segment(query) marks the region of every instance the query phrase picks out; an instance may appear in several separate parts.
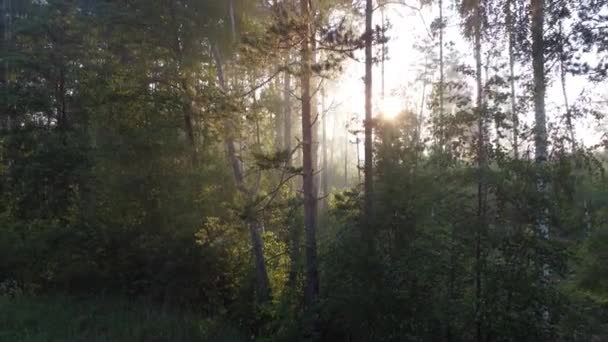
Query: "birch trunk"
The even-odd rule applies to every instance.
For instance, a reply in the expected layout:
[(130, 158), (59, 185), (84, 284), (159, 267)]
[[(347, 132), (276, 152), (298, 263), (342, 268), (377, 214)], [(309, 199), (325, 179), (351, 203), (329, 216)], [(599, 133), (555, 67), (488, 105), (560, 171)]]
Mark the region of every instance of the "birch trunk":
[[(252, 251), (255, 264), (258, 300), (262, 303), (266, 302), (270, 300), (271, 294), (268, 275), (265, 263), (263, 242), (260, 230), (260, 225), (253, 213), (248, 213), (245, 222), (250, 232), (252, 247)], [(251, 200), (254, 195), (246, 186), (242, 165), (236, 153), (236, 145), (233, 137), (231, 133), (235, 131), (234, 125), (231, 121), (226, 119), (223, 124), (226, 134), (225, 143), (228, 156), (232, 169), (237, 189), (245, 196)], [(228, 91), (224, 76), (223, 68), (218, 48), (214, 46), (213, 55), (216, 66), (218, 81), (221, 88), (226, 92)]]

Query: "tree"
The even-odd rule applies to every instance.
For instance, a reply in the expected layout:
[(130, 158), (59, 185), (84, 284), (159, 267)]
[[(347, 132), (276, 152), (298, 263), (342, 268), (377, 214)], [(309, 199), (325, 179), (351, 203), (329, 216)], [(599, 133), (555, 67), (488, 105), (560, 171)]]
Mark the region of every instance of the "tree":
[(516, 36), (515, 29), (516, 31), (515, 22), (515, 0), (507, 0), (505, 3), (505, 21), (508, 38), (509, 64), (510, 99), (512, 124), (512, 138), (513, 154), (515, 159), (519, 159), (519, 120), (516, 103), (516, 91), (515, 68), (515, 54)]
[(367, 233), (363, 235), (368, 238), (370, 237), (368, 232), (371, 228), (371, 222), (373, 202), (373, 143), (372, 139), (373, 131), (372, 94), (372, 48), (374, 31), (372, 26), (373, 16), (373, 0), (366, 0), (365, 5), (365, 77), (364, 81), (365, 85), (365, 111), (364, 132), (365, 130), (364, 157), (365, 161), (364, 170), (365, 213), (364, 211), (365, 222), (364, 229)]
[(476, 142), (477, 182), (477, 220), (476, 224), (477, 228), (475, 240), (475, 307), (476, 314), (475, 321), (476, 327), (475, 340), (479, 342), (482, 341), (483, 309), (483, 293), (482, 284), (484, 257), (483, 245), (487, 227), (486, 217), (487, 195), (486, 173), (487, 163), (487, 135), (485, 99), (483, 79), (482, 48), (482, 37), (486, 19), (485, 6), (485, 1), (462, 2), (461, 12), (465, 18), (465, 35), (472, 38), (474, 46), (476, 93), (476, 100), (475, 115), (477, 122)]
[[(439, 121), (442, 122), (445, 120), (444, 103), (444, 89), (445, 85), (444, 64), (444, 26), (445, 28), (443, 13), (443, 0), (439, 0), (438, 7), (439, 5), (439, 66), (440, 70), (439, 93), (439, 110), (440, 116)], [(440, 140), (439, 142), (440, 150), (444, 150), (445, 137), (445, 133), (440, 131)]]
[[(2, 1), (0, 97), (0, 298), (27, 319), (0, 313), (0, 326), (8, 326), (7, 338), (84, 339), (80, 329), (54, 324), (68, 335), (38, 328), (49, 298), (58, 296), (52, 309), (58, 321), (88, 312), (70, 299), (83, 297), (115, 312), (112, 299), (142, 301), (151, 312), (169, 312), (170, 325), (134, 326), (124, 332), (99, 320), (89, 327), (107, 337), (231, 340), (442, 341), (600, 341), (607, 332), (608, 271), (605, 266), (607, 229), (606, 136), (601, 114), (607, 107), (600, 91), (606, 80), (606, 1), (487, 0), (419, 1), (420, 6), (431, 5), (440, 16), (428, 27), (420, 23), (422, 39), (410, 39), (416, 76), (404, 84), (404, 106), (396, 117), (374, 116), (372, 70), (381, 56), (387, 86), (406, 65), (386, 59), (389, 11), (383, 12), (382, 24), (374, 25), (373, 11), (394, 4), (423, 16), (426, 12), (406, 1), (289, 0), (283, 1), (103, 0)], [(573, 86), (572, 74), (597, 91), (564, 96), (566, 110), (552, 116), (549, 94)], [(365, 92), (365, 121), (350, 111), (352, 86)], [(592, 119), (600, 139), (591, 143), (588, 132), (575, 132), (581, 118)], [(342, 67), (357, 69), (365, 61), (365, 81), (341, 79)], [(351, 183), (356, 152), (360, 184)], [(535, 111), (534, 127), (517, 117)], [(327, 198), (318, 217), (319, 187)], [(512, 138), (514, 153), (506, 153), (504, 140)], [(459, 30), (448, 24), (456, 14), (462, 23)], [(514, 136), (504, 136), (511, 117)], [(382, 45), (382, 55), (374, 56), (374, 44)], [(566, 143), (578, 136), (575, 150)], [(301, 130), (291, 126), (298, 118)]]
[[(542, 171), (548, 158), (547, 151), (547, 136), (545, 106), (546, 81), (545, 77), (544, 38), (544, 17), (545, 5), (544, 0), (531, 0), (531, 21), (533, 73), (534, 89), (533, 94), (534, 102), (535, 124), (534, 131), (535, 161), (538, 167), (539, 172), (537, 180), (537, 191), (546, 201), (547, 191), (547, 182)], [(540, 207), (537, 214), (536, 225), (537, 232), (540, 239), (545, 240), (549, 239), (549, 230), (547, 212), (547, 207)], [(542, 269), (542, 276), (544, 284), (549, 281), (549, 272), (548, 265), (543, 264)], [(544, 308), (543, 317), (548, 320), (548, 309)]]
[(301, 50), (301, 74), (300, 78), (301, 86), (302, 125), (303, 181), (304, 209), (305, 244), (306, 258), (306, 276), (305, 295), (306, 305), (312, 317), (307, 328), (307, 333), (312, 341), (320, 340), (316, 315), (316, 308), (319, 292), (319, 286), (316, 237), (317, 217), (317, 200), (314, 183), (315, 179), (313, 164), (313, 135), (312, 131), (314, 123), (312, 118), (311, 97), (311, 88), (312, 66), (313, 62), (311, 42), (314, 38), (312, 29), (313, 15), (311, 1), (307, 0), (300, 0), (301, 15), (304, 20), (303, 24)]

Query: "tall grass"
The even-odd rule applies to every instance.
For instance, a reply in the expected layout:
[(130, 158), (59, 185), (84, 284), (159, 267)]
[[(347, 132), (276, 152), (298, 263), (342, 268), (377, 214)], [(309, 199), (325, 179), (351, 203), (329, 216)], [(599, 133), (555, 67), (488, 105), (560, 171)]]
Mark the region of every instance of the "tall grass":
[(165, 311), (154, 307), (122, 300), (105, 298), (81, 299), (63, 296), (45, 297), (19, 296), (12, 298), (0, 296), (0, 342), (53, 342), (57, 341), (118, 342), (203, 341), (234, 342), (247, 340), (244, 336), (234, 329), (217, 321), (202, 319), (191, 315)]

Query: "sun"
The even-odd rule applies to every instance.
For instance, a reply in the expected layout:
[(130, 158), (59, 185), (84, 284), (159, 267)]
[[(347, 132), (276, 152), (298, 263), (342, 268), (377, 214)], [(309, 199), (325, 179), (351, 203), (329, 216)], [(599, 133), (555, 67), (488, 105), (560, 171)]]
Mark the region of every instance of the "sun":
[(398, 98), (392, 97), (387, 97), (383, 100), (381, 100), (380, 107), (380, 116), (386, 119), (392, 120), (400, 114), (404, 110), (404, 106), (402, 102)]

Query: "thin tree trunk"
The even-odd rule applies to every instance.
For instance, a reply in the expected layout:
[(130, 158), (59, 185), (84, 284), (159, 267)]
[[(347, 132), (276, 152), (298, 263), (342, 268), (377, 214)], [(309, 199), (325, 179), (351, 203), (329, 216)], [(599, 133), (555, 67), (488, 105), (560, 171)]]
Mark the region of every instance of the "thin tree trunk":
[[(292, 108), (290, 95), (291, 87), (291, 75), (288, 70), (284, 72), (283, 93), (283, 106), (284, 112), (283, 125), (284, 123), (283, 132), (283, 148), (291, 153), (292, 129)], [(292, 161), (292, 157), (290, 153), (288, 158), (287, 165), (291, 167)], [(288, 56), (288, 65), (291, 59)]]
[[(257, 285), (258, 299), (261, 303), (267, 302), (271, 296), (268, 274), (265, 264), (263, 240), (262, 240), (259, 223), (252, 213), (248, 213), (248, 217), (245, 220), (250, 232), (252, 243)], [(231, 164), (236, 185), (238, 190), (250, 199), (254, 196), (246, 186), (242, 166), (236, 152), (236, 148), (232, 132), (234, 132), (234, 126), (232, 122), (226, 119), (224, 122), (224, 129), (226, 133), (225, 143), (229, 159)], [(220, 55), (216, 45), (212, 50), (216, 66), (219, 85), (226, 93), (228, 90), (224, 76)]]
[[(337, 144), (336, 146), (337, 138), (338, 114), (334, 112), (333, 118), (333, 122), (331, 140), (331, 146), (329, 160), (329, 164), (332, 168), (336, 166), (335, 162), (335, 158), (336, 149), (338, 148)], [(337, 184), (335, 177), (336, 173), (334, 169), (332, 169), (331, 178), (334, 185), (338, 185)]]
[[(11, 0), (4, 0), (2, 4), (3, 35), (2, 36), (3, 42), (2, 47), (3, 51), (8, 52), (10, 42), (12, 38), (11, 36), (12, 22), (12, 4)], [(10, 68), (9, 59), (5, 57), (3, 68), (3, 74), (1, 78), (4, 83), (3, 86), (7, 89), (10, 83)], [(11, 115), (11, 111), (7, 102), (7, 107), (3, 108), (6, 110), (4, 117), (0, 123), (0, 130), (4, 129), (8, 131), (11, 127), (10, 119)]]
[(372, 46), (373, 32), (372, 30), (373, 0), (366, 0), (365, 37), (365, 115), (364, 128), (365, 132), (364, 153), (364, 180), (365, 202), (365, 219), (367, 223), (364, 229), (367, 231), (371, 228), (369, 223), (372, 215), (373, 177), (373, 151), (372, 140), (373, 128), (372, 105)]
[(301, 229), (299, 229), (299, 223), (295, 222), (294, 217), (296, 217), (296, 211), (299, 209), (293, 206), (292, 206), (290, 210), (287, 218), (288, 222), (289, 242), (289, 247), (290, 267), (288, 275), (287, 288), (290, 289), (295, 289), (299, 271), (300, 270), (301, 254), (301, 248), (300, 244), (301, 238)]
[(475, 306), (476, 316), (475, 320), (476, 328), (476, 342), (482, 342), (482, 269), (483, 265), (482, 256), (482, 235), (485, 228), (485, 184), (484, 175), (486, 164), (485, 142), (486, 138), (485, 125), (485, 116), (484, 97), (482, 79), (482, 65), (481, 50), (482, 46), (481, 37), (481, 18), (482, 14), (480, 9), (481, 5), (477, 5), (475, 11), (474, 43), (475, 47), (476, 73), (477, 92), (476, 107), (478, 118), (478, 139), (477, 143), (478, 175), (478, 190), (477, 197), (478, 201), (477, 214), (478, 218), (475, 249)]
[[(383, 38), (382, 43), (382, 49), (381, 70), (381, 102), (384, 103), (385, 97), (385, 71), (386, 49), (386, 44)], [(381, 8), (382, 34), (384, 37), (385, 23), (385, 7), (383, 6)]]
[(311, 101), (311, 80), (312, 76), (311, 67), (313, 57), (311, 49), (312, 27), (312, 16), (310, 0), (301, 0), (301, 15), (305, 21), (305, 28), (301, 51), (301, 87), (302, 121), (303, 181), (304, 205), (305, 245), (306, 255), (306, 273), (305, 300), (306, 306), (312, 316), (306, 327), (306, 331), (311, 341), (319, 341), (320, 337), (315, 309), (318, 300), (319, 288), (316, 243), (316, 219), (317, 199), (315, 194), (313, 160), (313, 129)]
[(67, 107), (66, 98), (66, 86), (65, 71), (64, 66), (59, 66), (59, 73), (56, 90), (57, 112), (57, 126), (59, 130), (63, 132), (67, 131), (68, 127)]
[(328, 148), (327, 141), (327, 119), (326, 96), (325, 90), (324, 86), (321, 90), (321, 99), (322, 139), (322, 181), (323, 189), (322, 193), (323, 197), (323, 211), (327, 210), (327, 197), (329, 192), (328, 177), (328, 165), (327, 152)]
[(559, 22), (559, 32), (563, 42), (559, 45), (560, 51), (560, 74), (561, 88), (564, 101), (566, 120), (567, 130), (568, 130), (571, 147), (571, 152), (574, 153), (576, 149), (575, 129), (573, 125), (572, 114), (569, 103), (567, 92), (567, 73), (565, 65), (565, 61), (566, 57), (563, 48), (565, 41), (564, 42), (563, 24), (561, 20)]
[(174, 30), (173, 35), (173, 49), (177, 59), (177, 72), (181, 88), (182, 96), (182, 113), (184, 125), (184, 130), (186, 135), (188, 147), (190, 154), (191, 165), (195, 167), (198, 163), (198, 153), (196, 143), (193, 120), (193, 108), (192, 99), (195, 97), (191, 94), (187, 79), (187, 73), (183, 69), (183, 62), (184, 58), (183, 53), (183, 47), (181, 42), (181, 31), (176, 12), (177, 11), (173, 3), (169, 12), (172, 22)]
[(589, 204), (587, 200), (585, 200), (584, 203), (584, 210), (585, 226), (586, 230), (585, 234), (587, 237), (591, 234), (592, 230), (592, 220), (589, 208)]
[(348, 133), (349, 135), (348, 129), (345, 129), (345, 135), (344, 156), (344, 188), (348, 188), (348, 158), (349, 142), (349, 138)]
[(513, 0), (509, 0), (507, 3), (506, 13), (506, 17), (508, 36), (509, 63), (510, 81), (510, 98), (512, 121), (512, 136), (513, 152), (515, 160), (519, 159), (519, 119), (516, 104), (516, 96), (515, 73), (514, 71), (515, 67), (515, 34), (514, 15)]
[(428, 66), (428, 57), (425, 53), (425, 65), (423, 75), (423, 85), (419, 112), (416, 124), (416, 158), (419, 154), (418, 151), (418, 147), (420, 146), (421, 140), (421, 134), (423, 121), (425, 101), (426, 99), (427, 80)]
[[(545, 106), (545, 99), (546, 87), (544, 59), (544, 0), (531, 0), (531, 18), (533, 73), (534, 79), (534, 90), (533, 94), (534, 98), (535, 122), (534, 132), (535, 148), (535, 161), (541, 170), (544, 166), (548, 157), (547, 136)], [(545, 202), (537, 214), (536, 230), (541, 239), (545, 240), (549, 239), (548, 212)], [(540, 169), (537, 178), (537, 190), (542, 197), (546, 199), (547, 193), (547, 183)], [(548, 265), (542, 264), (542, 283), (547, 284), (549, 276), (549, 270)], [(543, 309), (543, 318), (548, 324), (549, 314), (548, 307)]]
[(359, 185), (361, 182), (361, 174), (362, 168), (360, 164), (360, 144), (361, 140), (358, 135), (360, 133), (356, 133), (356, 151), (357, 161), (358, 181)]
[(576, 143), (575, 132), (572, 117), (572, 113), (569, 104), (567, 92), (566, 77), (566, 73), (565, 68), (562, 61), (560, 69), (560, 77), (563, 97), (564, 101), (566, 116), (566, 123), (570, 141), (571, 145), (571, 151), (574, 152), (576, 148)]
[(444, 48), (443, 37), (444, 33), (443, 22), (443, 0), (439, 0), (439, 14), (440, 18), (439, 41), (439, 55), (440, 73), (439, 96), (440, 104), (439, 108), (440, 134), (439, 140), (440, 150), (443, 151), (445, 142), (445, 128), (444, 97), (445, 80), (444, 69)]
[[(289, 152), (288, 158), (286, 164), (290, 168), (294, 162), (291, 154), (292, 150), (292, 107), (290, 91), (291, 93), (291, 74), (289, 70), (284, 71), (283, 88), (283, 129), (282, 136), (283, 140), (282, 144), (282, 148)], [(288, 277), (287, 287), (292, 288), (295, 286), (298, 273), (300, 258), (300, 232), (299, 225), (290, 218), (294, 215), (289, 215), (288, 219), (290, 267)], [(291, 61), (289, 54), (286, 61), (286, 65), (289, 65)]]
[[(545, 95), (546, 91), (544, 61), (544, 33), (543, 28), (544, 12), (544, 0), (532, 0), (532, 46), (534, 78), (534, 97), (535, 119), (534, 137), (535, 139), (535, 159), (539, 166), (544, 165), (547, 160), (547, 136), (545, 106)], [(542, 219), (538, 226), (540, 235), (545, 238), (548, 237), (548, 228), (544, 219)], [(546, 186), (544, 178), (539, 177), (538, 190), (542, 193), (546, 193)]]
[(230, 20), (232, 39), (233, 43), (236, 42), (237, 38), (236, 25), (235, 11), (234, 4), (234, 0), (229, 0), (229, 10)]
[[(497, 154), (502, 150), (501, 141), (501, 120), (499, 115), (494, 115), (493, 118), (494, 119), (495, 137), (493, 140), (494, 146), (490, 145), (489, 137), (491, 133), (487, 132), (487, 139), (488, 147), (493, 147)], [(486, 55), (486, 62), (484, 66), (485, 72), (485, 78), (484, 83), (486, 87), (489, 87), (489, 83), (491, 67), (492, 56), (491, 52)], [(489, 47), (489, 51), (496, 50), (496, 43)], [(488, 96), (489, 89), (484, 96)], [(488, 101), (487, 97), (484, 101)], [(488, 122), (491, 118), (487, 118)], [(485, 111), (489, 114), (488, 110)]]
[[(320, 189), (319, 185), (320, 175), (318, 171), (318, 165), (320, 165), (318, 152), (320, 144), (319, 135), (320, 122), (319, 103), (319, 98), (318, 93), (320, 82), (318, 75), (312, 71), (310, 80), (311, 84), (310, 95), (311, 109), (312, 131), (312, 159), (313, 181), (313, 192), (315, 197), (318, 198)], [(317, 43), (315, 37), (316, 28), (313, 21), (310, 26), (311, 38), (310, 42), (311, 60), (311, 72), (312, 70), (312, 66), (317, 64)], [(316, 14), (315, 1), (310, 1), (311, 13)], [(318, 205), (318, 201), (315, 201), (315, 205)], [(315, 211), (318, 212), (318, 206)]]
[(456, 276), (455, 275), (456, 262), (455, 257), (455, 230), (456, 229), (452, 228), (449, 255), (449, 270), (448, 289), (447, 294), (448, 298), (447, 303), (448, 301), (447, 311), (446, 338), (446, 342), (452, 342), (453, 338), (452, 326), (454, 307), (455, 280)]
[(193, 119), (193, 107), (192, 98), (193, 98), (184, 75), (181, 76), (182, 91), (184, 92), (182, 107), (183, 112), (184, 128), (188, 142), (191, 156), (191, 162), (193, 166), (198, 165), (198, 153), (197, 142), (195, 137)]
[[(444, 112), (445, 108), (444, 99), (445, 80), (444, 65), (444, 51), (443, 36), (444, 32), (443, 13), (443, 1), (439, 0), (439, 7), (440, 29), (439, 33), (440, 57), (440, 82), (439, 86), (440, 114), (440, 140), (439, 142), (441, 151), (445, 151), (445, 144), (447, 137), (443, 127), (444, 127)], [(447, 296), (448, 296), (447, 301), (448, 302), (446, 326), (446, 341), (451, 342), (453, 338), (452, 325), (453, 315), (452, 315), (454, 296), (455, 275), (454, 254), (454, 232), (452, 232), (452, 239), (449, 252), (450, 256), (449, 276)], [(425, 55), (425, 71), (420, 112), (420, 116), (422, 119), (426, 89), (426, 83), (427, 61)], [(417, 124), (416, 151), (418, 150), (418, 145), (420, 142), (420, 138), (421, 122)], [(418, 152), (416, 152), (416, 156), (418, 156)]]
[[(281, 108), (275, 113), (274, 120), (274, 146), (276, 151), (280, 151), (284, 149), (284, 137), (283, 139), (284, 126), (283, 122), (285, 115), (284, 101), (280, 100)], [(272, 83), (273, 90), (280, 94), (281, 94), (284, 88), (282, 82), (282, 77), (275, 77)]]

